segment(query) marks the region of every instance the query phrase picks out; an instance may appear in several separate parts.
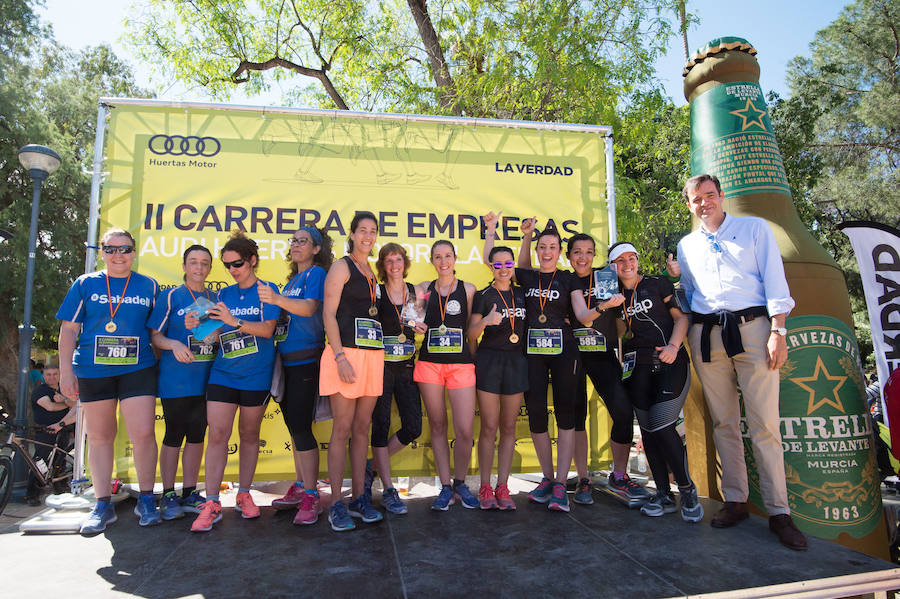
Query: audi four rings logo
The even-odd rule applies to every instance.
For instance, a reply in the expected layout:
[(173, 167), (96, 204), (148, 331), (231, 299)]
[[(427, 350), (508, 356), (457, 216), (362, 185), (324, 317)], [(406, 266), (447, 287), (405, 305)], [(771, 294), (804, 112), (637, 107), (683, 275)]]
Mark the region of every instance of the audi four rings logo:
[(214, 156), (221, 151), (221, 143), (215, 137), (208, 137), (169, 135), (157, 134), (150, 138), (148, 145), (149, 150), (157, 155), (190, 156), (200, 156), (209, 157)]

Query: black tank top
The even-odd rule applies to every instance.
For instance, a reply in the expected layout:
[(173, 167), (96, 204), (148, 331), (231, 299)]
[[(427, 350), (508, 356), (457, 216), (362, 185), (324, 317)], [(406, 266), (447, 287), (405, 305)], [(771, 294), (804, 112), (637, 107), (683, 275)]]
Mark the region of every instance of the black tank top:
[[(385, 337), (398, 337), (402, 332), (406, 337), (406, 343), (415, 343), (415, 330), (405, 322), (401, 322), (400, 318), (403, 314), (404, 304), (393, 304), (385, 285), (380, 283), (380, 297), (378, 298), (379, 318), (382, 324), (383, 333)], [(414, 285), (406, 282), (407, 301), (415, 301), (416, 297)], [(406, 364), (413, 360), (415, 356), (414, 351), (410, 358), (401, 361)], [(401, 360), (389, 360), (386, 354), (386, 362), (397, 362)], [(390, 349), (386, 345), (386, 352)]]
[[(466, 339), (466, 334), (468, 318), (468, 302), (464, 282), (457, 279), (456, 288), (446, 297), (441, 297), (436, 289), (436, 281), (432, 281), (428, 288), (428, 300), (426, 308), (425, 323), (429, 329), (426, 333), (420, 349), (420, 355), (419, 360), (436, 363), (472, 363), (473, 361)], [(437, 341), (436, 336), (440, 335), (439, 328), (443, 324), (448, 330), (453, 329), (461, 330), (461, 351), (440, 352), (441, 346)], [(443, 320), (441, 314), (442, 304), (445, 308)], [(452, 333), (455, 337), (451, 341), (455, 341), (458, 334)]]
[[(346, 256), (341, 259), (346, 261), (350, 274), (349, 279), (344, 286), (336, 313), (336, 319), (340, 331), (341, 343), (343, 347), (366, 349), (383, 349), (379, 347), (368, 347), (356, 344), (357, 326), (357, 319), (366, 319), (378, 322), (378, 315), (373, 316), (368, 313), (372, 303), (370, 288), (366, 278), (359, 270), (351, 257)], [(376, 283), (376, 301), (380, 291)]]
[[(617, 318), (621, 315), (621, 309), (617, 307), (603, 311), (593, 320), (591, 328), (603, 334), (606, 340), (607, 352), (612, 353), (613, 349), (618, 347), (618, 333), (616, 323)], [(593, 269), (591, 275), (580, 277), (576, 273), (572, 273), (573, 279), (577, 281), (581, 288), (588, 308), (593, 308), (600, 302), (591, 291), (593, 273)], [(569, 319), (574, 329), (587, 328), (575, 317), (574, 309), (570, 309)]]

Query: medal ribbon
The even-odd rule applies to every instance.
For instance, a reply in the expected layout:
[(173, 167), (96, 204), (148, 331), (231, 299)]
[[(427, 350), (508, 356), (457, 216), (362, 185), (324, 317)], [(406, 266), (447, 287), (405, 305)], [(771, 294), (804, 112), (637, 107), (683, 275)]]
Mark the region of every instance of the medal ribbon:
[[(396, 305), (390, 297), (390, 293), (386, 286), (385, 288), (386, 292), (387, 292), (389, 301), (394, 309), (397, 316), (399, 326), (401, 335), (404, 331), (404, 324), (402, 319), (401, 314)], [(401, 305), (406, 305), (409, 296), (408, 291), (405, 282), (403, 288), (403, 293)]]
[(452, 293), (453, 288), (456, 282), (455, 276), (449, 287), (447, 297), (446, 295), (446, 300), (442, 302), (442, 297), (440, 291), (440, 287), (435, 280), (435, 287), (438, 293), (439, 310), (440, 310), (442, 324), (444, 324), (446, 309), (446, 307), (449, 301), (449, 297)]
[(542, 287), (541, 282), (540, 271), (538, 279), (539, 287), (539, 303), (542, 315), (545, 309), (545, 305), (549, 297), (549, 292), (552, 287), (552, 283), (558, 270), (559, 269), (555, 269), (548, 285), (548, 292), (547, 297), (544, 296)]
[(351, 253), (350, 258), (356, 265), (365, 278), (367, 282), (368, 287), (371, 300), (371, 305), (374, 306), (376, 302), (376, 288), (377, 284), (375, 281), (374, 274), (371, 279), (363, 268)]
[[(112, 296), (109, 281), (109, 276), (107, 272), (105, 280), (107, 291), (107, 296), (109, 300), (110, 322), (113, 322), (116, 314), (118, 310), (125, 301), (121, 301), (117, 302), (114, 310), (112, 306)], [(125, 296), (132, 272), (130, 270), (120, 297), (124, 300)]]
[(515, 306), (514, 297), (512, 290), (510, 290), (512, 296), (511, 300), (513, 304), (513, 310), (510, 310), (509, 306), (506, 301), (501, 291), (492, 285), (494, 287), (500, 297), (509, 316), (512, 333), (515, 334), (515, 319), (514, 310)]
[[(196, 302), (196, 297), (190, 287), (185, 284), (184, 285), (189, 292), (191, 296), (193, 301)], [(204, 288), (204, 294), (205, 296), (208, 300), (212, 301), (211, 297), (210, 297), (208, 289)]]

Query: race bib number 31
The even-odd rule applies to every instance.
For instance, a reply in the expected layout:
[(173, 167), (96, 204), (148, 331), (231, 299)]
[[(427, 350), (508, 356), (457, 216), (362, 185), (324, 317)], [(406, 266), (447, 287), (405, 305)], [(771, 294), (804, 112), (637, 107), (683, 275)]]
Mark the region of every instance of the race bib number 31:
[(378, 320), (363, 318), (355, 318), (355, 342), (357, 347), (362, 348), (382, 349), (384, 347), (383, 340), (383, 334), (381, 324)]
[(562, 353), (562, 346), (563, 342), (561, 329), (528, 329), (528, 342), (527, 353), (530, 355), (558, 355)]
[(139, 338), (136, 336), (111, 336), (99, 335), (95, 337), (94, 363), (98, 365), (136, 365), (139, 361)]
[(231, 359), (250, 354), (257, 353), (258, 349), (257, 344), (257, 340), (255, 336), (243, 333), (238, 330), (234, 330), (227, 333), (223, 333), (219, 338), (224, 358)]

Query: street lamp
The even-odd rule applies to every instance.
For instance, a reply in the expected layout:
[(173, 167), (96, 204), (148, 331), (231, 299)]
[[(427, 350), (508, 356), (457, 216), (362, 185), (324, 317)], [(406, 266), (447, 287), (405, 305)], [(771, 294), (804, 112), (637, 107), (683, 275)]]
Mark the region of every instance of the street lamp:
[(29, 144), (19, 149), (18, 158), (23, 167), (27, 170), (34, 182), (26, 277), (26, 287), (23, 324), (19, 328), (19, 374), (16, 418), (14, 423), (19, 434), (24, 434), (27, 424), (26, 416), (28, 397), (29, 365), (32, 340), (35, 330), (31, 323), (31, 314), (33, 294), (34, 263), (35, 259), (38, 216), (42, 182), (60, 166), (61, 159), (56, 152), (45, 146)]

